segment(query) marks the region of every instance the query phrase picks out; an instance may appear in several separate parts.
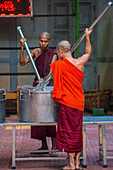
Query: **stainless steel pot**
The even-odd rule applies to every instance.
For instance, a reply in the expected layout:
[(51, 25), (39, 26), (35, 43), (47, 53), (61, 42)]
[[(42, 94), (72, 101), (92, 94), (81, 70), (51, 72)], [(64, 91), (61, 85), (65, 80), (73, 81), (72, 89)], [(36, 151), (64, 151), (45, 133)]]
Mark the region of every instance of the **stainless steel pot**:
[(4, 89), (0, 89), (0, 123), (4, 123), (5, 121), (6, 109), (5, 108), (6, 94), (6, 90)]
[(30, 87), (26, 88), (24, 88), (20, 89), (19, 106), (19, 121), (30, 122), (57, 122), (58, 118), (58, 112), (59, 104), (52, 99), (52, 93), (53, 87), (51, 86), (47, 86), (44, 91), (35, 91), (35, 88)]

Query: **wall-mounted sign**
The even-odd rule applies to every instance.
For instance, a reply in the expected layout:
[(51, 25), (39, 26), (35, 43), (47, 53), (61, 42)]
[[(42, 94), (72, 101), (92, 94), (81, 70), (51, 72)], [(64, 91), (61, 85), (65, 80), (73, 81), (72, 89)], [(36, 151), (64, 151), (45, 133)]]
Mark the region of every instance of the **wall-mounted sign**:
[(28, 17), (33, 16), (32, 1), (33, 0), (0, 0), (0, 17)]

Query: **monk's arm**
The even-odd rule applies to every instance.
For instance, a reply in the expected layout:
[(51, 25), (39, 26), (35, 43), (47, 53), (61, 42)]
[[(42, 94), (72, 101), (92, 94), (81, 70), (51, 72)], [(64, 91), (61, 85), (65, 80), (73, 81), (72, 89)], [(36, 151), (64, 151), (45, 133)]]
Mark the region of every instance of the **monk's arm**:
[(90, 34), (86, 33), (86, 45), (85, 54), (89, 55), (87, 57), (89, 58), (91, 55), (92, 49), (90, 39)]
[[(28, 56), (24, 58), (24, 42), (26, 42), (26, 39), (25, 38), (21, 38), (20, 43), (21, 41), (21, 46), (20, 59), (20, 65), (23, 66), (29, 62), (30, 62), (30, 60), (29, 56)], [(34, 51), (33, 53), (34, 49), (31, 53), (31, 55), (34, 59)]]
[[(50, 67), (50, 71), (48, 75), (44, 77), (46, 78), (43, 78), (46, 80), (44, 81), (48, 81), (52, 78), (53, 80), (53, 73), (51, 68)], [(57, 54), (54, 54), (53, 58), (51, 62), (52, 63), (56, 61), (57, 59)]]
[[(56, 61), (57, 59), (57, 54), (54, 54), (53, 58), (51, 62), (52, 63)], [(49, 77), (53, 78), (53, 73), (50, 67), (50, 71), (48, 75), (46, 76)]]
[(90, 39), (90, 35), (92, 31), (92, 30), (89, 31), (86, 27), (86, 42), (85, 53), (81, 58), (83, 66), (84, 65), (85, 65), (89, 58), (90, 58), (92, 50)]
[(51, 62), (52, 63), (56, 61), (57, 59), (57, 54), (55, 54), (54, 53), (53, 58)]

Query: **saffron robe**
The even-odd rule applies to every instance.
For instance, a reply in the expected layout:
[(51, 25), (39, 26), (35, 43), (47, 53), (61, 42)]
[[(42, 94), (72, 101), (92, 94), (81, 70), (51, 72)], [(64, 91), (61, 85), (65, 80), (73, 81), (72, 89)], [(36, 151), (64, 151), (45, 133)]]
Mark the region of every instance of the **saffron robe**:
[(50, 65), (54, 75), (54, 87), (52, 97), (54, 100), (60, 103), (58, 117), (58, 126), (56, 138), (56, 145), (57, 149), (70, 153), (75, 152), (82, 151), (83, 144), (82, 133), (82, 123), (83, 119), (84, 103), (84, 93), (82, 88), (82, 84), (84, 75), (79, 69), (68, 60), (67, 59), (63, 59), (63, 60), (56, 61)]
[[(57, 53), (53, 50), (48, 48), (49, 49), (45, 50), (40, 56), (39, 55), (35, 62), (36, 67), (41, 78), (43, 78), (49, 74), (50, 68), (49, 64), (50, 64), (54, 55), (55, 54)], [(56, 137), (56, 126), (31, 126), (31, 138), (41, 140), (43, 139), (47, 136), (52, 137)], [(38, 85), (37, 78), (37, 77), (36, 75), (33, 83), (33, 87), (34, 86)], [(49, 86), (53, 85), (53, 80), (51, 79), (48, 85)]]
[(72, 108), (79, 109), (77, 110), (84, 111), (84, 93), (82, 87), (83, 79), (84, 75), (82, 71), (81, 71), (74, 65), (68, 60), (66, 59), (61, 60), (55, 61), (55, 62), (50, 64), (50, 66), (53, 72), (54, 76), (54, 87), (53, 91), (52, 98), (56, 101)]

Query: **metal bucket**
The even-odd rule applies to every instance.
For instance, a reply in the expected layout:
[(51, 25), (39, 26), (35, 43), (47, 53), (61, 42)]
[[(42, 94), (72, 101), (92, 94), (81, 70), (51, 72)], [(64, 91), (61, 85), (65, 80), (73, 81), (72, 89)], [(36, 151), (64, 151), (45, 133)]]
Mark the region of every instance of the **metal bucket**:
[(26, 122), (57, 122), (58, 118), (58, 112), (59, 104), (52, 99), (52, 96), (53, 86), (47, 86), (44, 91), (35, 91), (35, 88), (28, 88), (20, 89), (19, 106), (19, 121)]
[(6, 94), (6, 90), (4, 89), (0, 89), (0, 123), (4, 123), (5, 121), (6, 109), (5, 108)]

